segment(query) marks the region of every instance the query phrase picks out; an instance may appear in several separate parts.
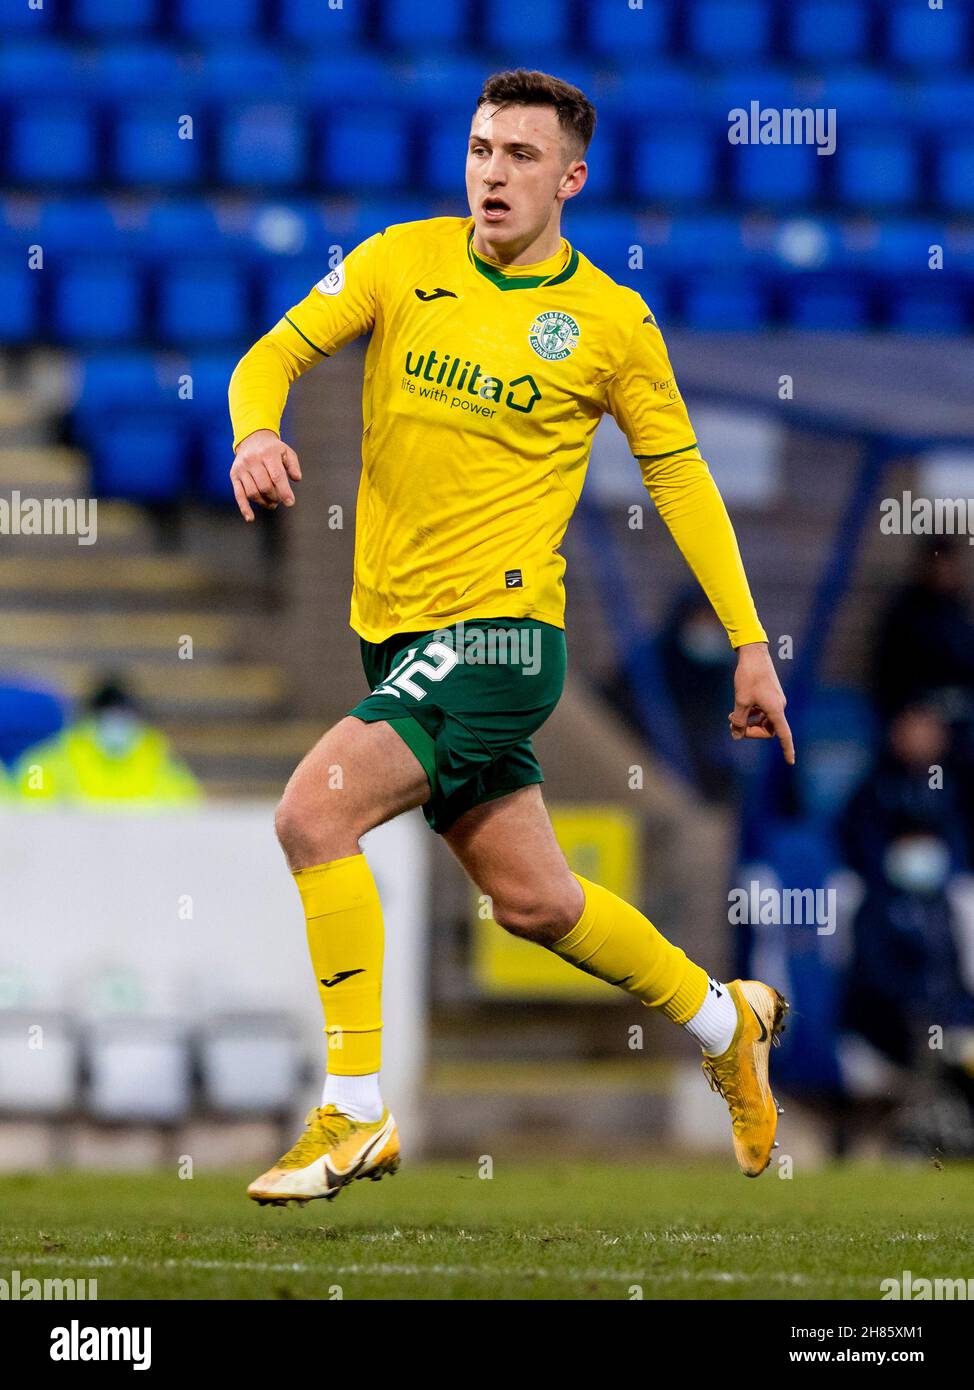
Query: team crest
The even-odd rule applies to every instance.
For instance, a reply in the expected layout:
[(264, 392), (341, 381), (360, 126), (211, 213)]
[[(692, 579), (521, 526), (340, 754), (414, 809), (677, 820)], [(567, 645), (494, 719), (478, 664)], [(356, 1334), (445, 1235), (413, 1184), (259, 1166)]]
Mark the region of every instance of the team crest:
[(559, 361), (567, 358), (577, 345), (580, 334), (579, 326), (571, 316), (561, 311), (545, 311), (538, 315), (532, 324), (529, 333), (529, 342), (533, 350), (543, 359), (551, 361)]

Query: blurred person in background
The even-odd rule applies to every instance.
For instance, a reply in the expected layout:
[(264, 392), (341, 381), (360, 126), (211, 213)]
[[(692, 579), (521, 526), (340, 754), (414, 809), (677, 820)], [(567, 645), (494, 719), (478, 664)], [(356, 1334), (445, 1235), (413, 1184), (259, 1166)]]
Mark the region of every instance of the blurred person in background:
[[(968, 864), (957, 799), (950, 771), (950, 729), (932, 705), (917, 704), (906, 707), (892, 721), (884, 749), (872, 771), (852, 797), (838, 824), (844, 860), (862, 878), (863, 896), (854, 917), (852, 955), (847, 967), (843, 1026), (866, 1041), (893, 1065), (946, 1080), (965, 1098), (974, 1122), (974, 996), (963, 966), (963, 921), (957, 885)], [(931, 1052), (930, 1028), (943, 1029), (943, 1049)]]
[(872, 689), (877, 704), (887, 717), (921, 697), (938, 691), (950, 699), (952, 710), (969, 722), (974, 714), (974, 628), (964, 590), (964, 575), (960, 543), (952, 536), (931, 537), (918, 550), (912, 579), (895, 595), (879, 625), (873, 660)]
[(132, 694), (117, 679), (101, 680), (89, 698), (80, 719), (53, 738), (28, 749), (20, 758), (13, 776), (21, 799), (33, 802), (83, 804), (112, 803), (169, 805), (189, 803), (199, 798), (198, 784), (189, 769), (172, 755), (165, 736), (146, 722)]
[(706, 598), (697, 588), (683, 591), (672, 605), (658, 635), (643, 634), (631, 663), (620, 665), (600, 687), (602, 694), (641, 736), (651, 735), (638, 696), (644, 655), (650, 660), (654, 650), (660, 676), (675, 719), (682, 733), (682, 740), (697, 791), (710, 802), (729, 803), (734, 797), (734, 765), (727, 753), (722, 729), (723, 713), (733, 686), (733, 657), (722, 628)]
[(954, 536), (929, 537), (917, 552), (913, 578), (893, 599), (879, 627), (874, 654), (872, 681), (874, 699), (887, 719), (907, 705), (924, 700), (939, 707), (952, 728), (954, 780), (959, 788), (956, 832), (965, 836), (967, 862), (974, 864), (974, 625), (965, 593), (964, 548)]
[(887, 853), (900, 825), (907, 819), (928, 826), (946, 844), (954, 872), (967, 868), (967, 855), (950, 729), (937, 707), (932, 702), (918, 703), (903, 708), (891, 720), (884, 747), (872, 769), (856, 790), (839, 820), (839, 839), (845, 862), (870, 886), (883, 882)]
[(660, 653), (663, 675), (691, 757), (698, 789), (709, 801), (722, 802), (730, 799), (734, 788), (733, 766), (725, 747), (725, 740), (717, 735), (733, 683), (733, 654), (713, 610), (699, 591), (686, 591), (679, 597), (671, 610), (660, 637)]

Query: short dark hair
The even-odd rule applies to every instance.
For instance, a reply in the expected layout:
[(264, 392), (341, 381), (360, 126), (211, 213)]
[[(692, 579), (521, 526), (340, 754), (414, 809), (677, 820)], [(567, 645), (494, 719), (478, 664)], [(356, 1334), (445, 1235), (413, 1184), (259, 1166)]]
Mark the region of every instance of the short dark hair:
[(595, 107), (580, 89), (556, 77), (537, 70), (516, 69), (493, 74), (485, 82), (478, 99), (478, 107), (486, 103), (499, 106), (511, 104), (522, 105), (549, 106), (555, 108), (561, 129), (580, 150), (582, 156), (587, 151), (595, 129), (596, 117)]

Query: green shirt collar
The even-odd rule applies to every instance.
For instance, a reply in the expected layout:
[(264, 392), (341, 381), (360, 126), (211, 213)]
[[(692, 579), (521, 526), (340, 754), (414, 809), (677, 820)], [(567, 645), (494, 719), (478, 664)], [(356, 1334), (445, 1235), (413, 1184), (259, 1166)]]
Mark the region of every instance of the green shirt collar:
[(475, 269), (502, 291), (548, 287), (562, 283), (570, 278), (577, 268), (579, 259), (578, 253), (569, 243), (569, 257), (566, 266), (550, 275), (530, 276), (509, 275), (501, 268), (482, 259), (473, 248), (473, 226), (467, 234), (467, 252), (468, 258)]

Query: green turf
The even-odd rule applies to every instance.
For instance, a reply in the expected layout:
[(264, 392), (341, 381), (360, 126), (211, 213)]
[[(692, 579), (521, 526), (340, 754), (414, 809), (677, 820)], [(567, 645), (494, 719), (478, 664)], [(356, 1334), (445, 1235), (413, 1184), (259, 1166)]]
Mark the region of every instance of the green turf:
[(95, 1278), (100, 1298), (330, 1298), (351, 1298), (626, 1299), (639, 1284), (645, 1298), (878, 1298), (880, 1281), (910, 1268), (915, 1277), (974, 1277), (974, 1166), (849, 1166), (750, 1181), (723, 1164), (601, 1166), (579, 1162), (497, 1162), (491, 1180), (479, 1179), (475, 1162), (411, 1166), (381, 1183), (360, 1182), (329, 1205), (318, 1200), (303, 1208), (258, 1208), (242, 1197), (247, 1174), (202, 1174), (189, 1181), (158, 1172), (138, 1175), (64, 1173), (0, 1179), (0, 1276)]

